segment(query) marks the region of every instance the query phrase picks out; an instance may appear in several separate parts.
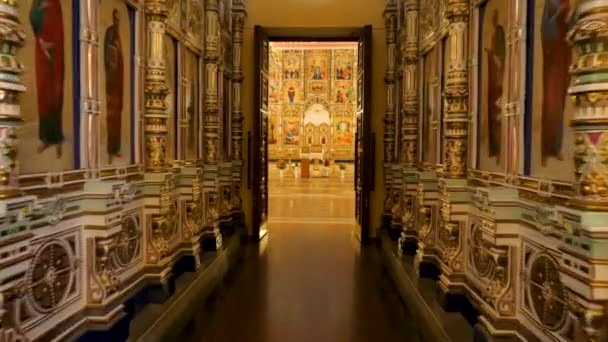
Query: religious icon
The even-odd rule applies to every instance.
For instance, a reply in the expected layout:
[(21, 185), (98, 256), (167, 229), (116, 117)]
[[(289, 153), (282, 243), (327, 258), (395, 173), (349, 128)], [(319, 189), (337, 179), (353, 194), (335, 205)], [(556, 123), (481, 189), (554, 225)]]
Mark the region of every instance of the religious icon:
[(268, 144), (276, 144), (277, 142), (277, 136), (276, 119), (275, 117), (271, 117), (269, 121), (269, 127)]
[(165, 37), (165, 51), (166, 61), (165, 78), (169, 91), (166, 97), (166, 101), (168, 110), (168, 119), (167, 123), (168, 131), (167, 135), (166, 156), (167, 160), (176, 160), (175, 149), (176, 125), (177, 121), (175, 117), (178, 112), (176, 97), (176, 63), (177, 57), (175, 40), (171, 36), (167, 35)]
[(294, 52), (290, 50), (285, 52), (285, 65), (283, 73), (283, 78), (288, 79), (299, 79), (300, 77), (299, 71), (300, 65), (299, 51), (295, 50)]
[(500, 157), (501, 143), (501, 105), (503, 93), (503, 84), (505, 67), (506, 47), (506, 43), (505, 34), (503, 26), (499, 24), (498, 19), (499, 11), (495, 9), (492, 15), (491, 39), (490, 46), (485, 48), (488, 67), (488, 86), (486, 90), (487, 94), (488, 108), (487, 107), (488, 123), (489, 151), (489, 157)]
[(284, 143), (288, 145), (297, 145), (299, 142), (299, 122), (296, 120), (285, 120), (284, 123), (285, 141)]
[(62, 126), (64, 79), (65, 66), (64, 61), (64, 33), (61, 0), (34, 0), (30, 12), (30, 20), (35, 38), (35, 68), (39, 123), (39, 137), (41, 144), (38, 148), (38, 153), (42, 153), (50, 146), (56, 146), (56, 158), (62, 158), (62, 144), (65, 140)]
[(345, 102), (344, 93), (339, 89), (338, 88), (336, 98), (336, 102), (340, 103), (344, 103)]
[(314, 80), (325, 80), (326, 76), (326, 69), (325, 71), (326, 64), (325, 59), (322, 58), (320, 62), (317, 58), (313, 58), (311, 62), (311, 79)]
[(106, 98), (107, 122), (106, 126), (107, 132), (107, 150), (109, 157), (109, 162), (112, 163), (112, 157), (121, 157), (121, 127), (123, 104), (124, 70), (124, 65), (122, 48), (119, 30), (120, 19), (118, 10), (114, 9), (112, 13), (113, 23), (106, 31), (104, 41), (104, 61), (106, 82)]
[(187, 50), (186, 57), (186, 77), (188, 77), (188, 81), (185, 96), (185, 111), (187, 123), (185, 158), (188, 160), (194, 160), (198, 158), (198, 143), (199, 113), (198, 99), (199, 85), (198, 57), (189, 50)]
[(351, 79), (352, 71), (352, 67), (351, 62), (345, 62), (343, 65), (339, 66), (336, 70), (336, 79), (339, 80), (349, 80)]
[(563, 160), (562, 148), (564, 115), (566, 104), (566, 97), (570, 79), (568, 69), (571, 62), (572, 52), (566, 38), (571, 22), (570, 0), (545, 0), (542, 17), (541, 31), (543, 60), (542, 97), (541, 161), (542, 165), (546, 166), (548, 157), (553, 157), (559, 160)]
[(290, 103), (294, 103), (295, 96), (296, 90), (295, 92), (295, 88), (292, 84), (288, 89), (288, 93), (289, 101)]
[(431, 163), (435, 163), (435, 133), (432, 127), (434, 120), (435, 122), (436, 102), (436, 91), (433, 83), (436, 76), (436, 63), (435, 56), (436, 50), (433, 50), (424, 57), (424, 71), (423, 104), (423, 112), (424, 116), (423, 129), (424, 129), (422, 138), (424, 142), (423, 147), (423, 161)]
[(350, 125), (347, 121), (342, 121), (337, 124), (336, 129), (336, 145), (351, 145), (352, 143), (352, 138), (350, 130)]
[(187, 101), (186, 113), (187, 117), (188, 126), (187, 143), (188, 149), (192, 151), (195, 147), (196, 128), (196, 121), (195, 119), (196, 111), (194, 103), (195, 99), (195, 95), (194, 92), (195, 88), (193, 84), (188, 85), (187, 97), (186, 101)]

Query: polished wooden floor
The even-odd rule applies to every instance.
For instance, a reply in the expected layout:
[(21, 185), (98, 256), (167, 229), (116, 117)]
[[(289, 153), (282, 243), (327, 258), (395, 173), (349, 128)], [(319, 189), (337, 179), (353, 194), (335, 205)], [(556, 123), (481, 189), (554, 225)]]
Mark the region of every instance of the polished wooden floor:
[(205, 303), (205, 307), (211, 308), (192, 330), (192, 340), (208, 342), (292, 342), (419, 341), (417, 330), (407, 318), (409, 314), (400, 303), (392, 285), (382, 272), (376, 247), (361, 247), (354, 234), (354, 197), (352, 172), (341, 178), (339, 173), (329, 178), (296, 179), (287, 173), (282, 179), (274, 167), (270, 177), (269, 232), (258, 248), (250, 252), (213, 303)]

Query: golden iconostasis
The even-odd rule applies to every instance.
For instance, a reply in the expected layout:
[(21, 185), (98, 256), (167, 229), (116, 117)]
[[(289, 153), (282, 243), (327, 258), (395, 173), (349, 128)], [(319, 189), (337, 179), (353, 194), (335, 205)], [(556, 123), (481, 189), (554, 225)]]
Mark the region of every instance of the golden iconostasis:
[(354, 144), (355, 124), (357, 52), (356, 42), (318, 42), (278, 43), (271, 43), (269, 99), (269, 152), (271, 160), (298, 158), (302, 146), (322, 145), (325, 153), (334, 160), (352, 161), (354, 157)]

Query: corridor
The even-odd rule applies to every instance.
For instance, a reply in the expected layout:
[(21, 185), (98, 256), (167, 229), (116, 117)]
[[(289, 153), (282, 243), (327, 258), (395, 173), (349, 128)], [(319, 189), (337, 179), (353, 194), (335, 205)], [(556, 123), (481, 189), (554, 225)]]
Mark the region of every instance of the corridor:
[(252, 247), (225, 287), (218, 293), (205, 318), (199, 318), (192, 334), (192, 341), (217, 342), (277, 342), (282, 341), (305, 342), (403, 341), (418, 341), (417, 331), (408, 319), (390, 282), (383, 274), (375, 247), (361, 247), (353, 232), (354, 200), (352, 171), (342, 179), (337, 175), (327, 178), (296, 179), (288, 174), (281, 180), (274, 169), (270, 176), (270, 201), (269, 232), (258, 248)]

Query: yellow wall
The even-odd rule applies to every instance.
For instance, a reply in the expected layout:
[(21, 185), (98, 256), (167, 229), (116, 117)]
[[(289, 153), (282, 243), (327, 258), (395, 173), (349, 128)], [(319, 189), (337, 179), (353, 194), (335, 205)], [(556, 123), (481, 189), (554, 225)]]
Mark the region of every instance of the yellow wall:
[[(371, 24), (373, 28), (372, 82), (371, 86), (372, 92), (372, 130), (376, 135), (376, 159), (374, 167), (376, 168), (375, 192), (371, 193), (371, 225), (372, 235), (379, 228), (385, 191), (382, 183), (383, 173), (382, 167), (383, 143), (383, 120), (385, 105), (385, 91), (384, 77), (386, 66), (386, 49), (383, 13), (384, 9), (384, 1), (375, 0), (247, 0), (247, 7), (248, 16), (245, 25), (242, 58), (245, 79), (243, 85), (242, 100), (244, 116), (244, 156), (248, 156), (247, 133), (252, 131), (252, 120), (254, 113), (254, 25), (260, 25), (266, 27), (294, 28), (345, 27), (360, 27)], [(251, 227), (252, 200), (251, 191), (247, 189), (247, 184), (243, 183), (242, 190), (242, 195), (247, 227)], [(244, 173), (244, 182), (248, 179)]]

